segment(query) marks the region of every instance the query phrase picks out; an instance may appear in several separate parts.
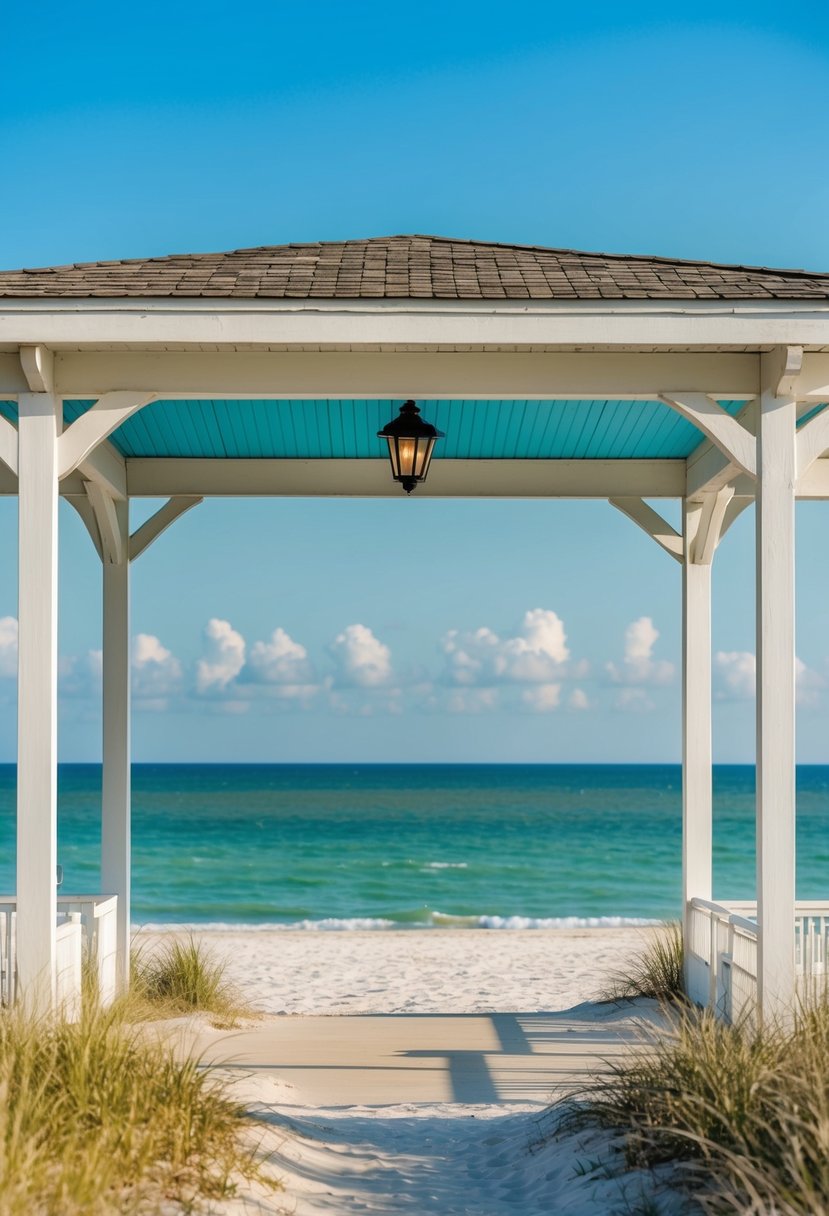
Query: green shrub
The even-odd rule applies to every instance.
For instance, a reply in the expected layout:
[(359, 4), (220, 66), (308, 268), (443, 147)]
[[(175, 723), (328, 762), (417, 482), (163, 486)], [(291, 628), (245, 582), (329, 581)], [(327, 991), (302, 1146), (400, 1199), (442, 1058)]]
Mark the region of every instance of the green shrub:
[(239, 1015), (247, 1012), (244, 1003), (226, 979), (224, 964), (212, 957), (202, 944), (191, 937), (184, 940), (172, 938), (152, 952), (133, 951), (131, 958), (131, 989), (128, 1001), (134, 1017), (160, 1017), (199, 1012), (212, 1014), (224, 1023), (232, 1024)]
[(245, 1144), (243, 1110), (225, 1094), (212, 1075), (193, 1060), (177, 1062), (171, 1047), (148, 1037), (125, 1021), (122, 1009), (102, 1010), (88, 1005), (77, 1025), (57, 1020), (35, 1020), (18, 1011), (0, 1013), (0, 1210), (4, 1216), (109, 1216), (113, 1213), (152, 1213), (171, 1201), (197, 1211), (202, 1200), (229, 1197), (241, 1179), (265, 1179), (251, 1143)]
[(758, 1216), (829, 1216), (829, 1004), (798, 1013), (791, 1029), (727, 1026), (708, 1013), (685, 1008), (661, 1039), (612, 1067), (567, 1115), (563, 1125), (608, 1127), (623, 1132), (628, 1164), (639, 1168), (673, 1164), (699, 1211)]
[(670, 922), (662, 926), (649, 936), (640, 954), (632, 959), (623, 970), (613, 976), (607, 989), (601, 994), (599, 999), (605, 1001), (629, 1000), (643, 997), (666, 1001), (685, 999), (684, 968), (684, 950), (681, 924)]

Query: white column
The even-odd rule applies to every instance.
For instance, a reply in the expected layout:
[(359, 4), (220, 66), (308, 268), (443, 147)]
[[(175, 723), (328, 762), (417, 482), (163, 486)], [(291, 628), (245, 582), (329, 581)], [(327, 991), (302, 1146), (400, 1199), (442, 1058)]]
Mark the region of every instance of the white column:
[(57, 650), (58, 461), (57, 444), (60, 425), (59, 402), (48, 393), (22, 394), (19, 400), (19, 611), (17, 824), (17, 962), (20, 993), (31, 1008), (51, 1009), (55, 999), (56, 959)]
[(119, 987), (126, 988), (129, 978), (130, 917), (130, 826), (131, 804), (130, 741), (129, 577), (127, 507), (126, 503), (117, 505), (119, 527), (122, 533), (122, 561), (103, 563), (103, 758), (102, 803), (101, 882), (102, 894), (117, 894), (117, 962)]
[[(711, 565), (692, 562), (692, 551), (701, 509), (685, 502), (683, 514), (684, 555), (682, 591), (682, 687), (683, 781), (683, 899), (685, 938), (687, 944), (690, 924), (689, 901), (695, 897), (710, 900), (712, 896), (712, 824), (713, 808), (712, 785), (711, 632)], [(686, 951), (686, 984), (689, 983), (689, 959)]]
[(795, 987), (794, 933), (795, 895), (795, 743), (794, 490), (796, 471), (796, 407), (794, 397), (778, 397), (768, 388), (761, 394), (758, 433), (758, 468), (756, 533), (757, 627), (757, 880), (759, 939), (758, 995), (761, 1015), (765, 1020), (784, 1016), (792, 1004)]

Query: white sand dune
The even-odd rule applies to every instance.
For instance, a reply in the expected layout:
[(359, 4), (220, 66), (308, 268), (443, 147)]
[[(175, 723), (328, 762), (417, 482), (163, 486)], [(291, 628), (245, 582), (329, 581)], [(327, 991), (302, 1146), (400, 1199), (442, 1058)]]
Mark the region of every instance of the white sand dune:
[[(223, 959), (244, 996), (269, 1015), (235, 1032), (219, 1032), (196, 1022), (185, 1031), (186, 1048), (217, 1064), (263, 1129), (262, 1148), (285, 1188), (277, 1197), (251, 1193), (212, 1210), (225, 1216), (287, 1212), (300, 1216), (521, 1216), (608, 1216), (652, 1191), (652, 1179), (629, 1174), (609, 1176), (604, 1164), (613, 1157), (607, 1138), (597, 1134), (555, 1137), (548, 1102), (580, 1085), (608, 1059), (634, 1047), (658, 1017), (651, 1002), (624, 1007), (590, 1004), (612, 973), (643, 941), (642, 930), (595, 930), (339, 932), (211, 932), (201, 936)], [(673, 1213), (677, 1200), (668, 1192), (653, 1211)]]

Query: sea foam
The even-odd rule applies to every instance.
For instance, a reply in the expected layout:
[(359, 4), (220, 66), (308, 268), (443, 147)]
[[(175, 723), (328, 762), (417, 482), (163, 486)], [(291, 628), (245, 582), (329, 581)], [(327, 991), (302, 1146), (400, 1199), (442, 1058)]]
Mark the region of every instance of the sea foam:
[(198, 933), (203, 932), (374, 931), (425, 929), (476, 929), (509, 931), (526, 930), (587, 929), (646, 927), (662, 923), (654, 919), (617, 916), (585, 917), (574, 916), (556, 917), (499, 916), (495, 915), (463, 916), (435, 912), (425, 912), (424, 919), (401, 922), (383, 918), (364, 917), (307, 919), (290, 923), (274, 922), (248, 923), (244, 922), (148, 923), (132, 926), (140, 931), (157, 933), (174, 932)]

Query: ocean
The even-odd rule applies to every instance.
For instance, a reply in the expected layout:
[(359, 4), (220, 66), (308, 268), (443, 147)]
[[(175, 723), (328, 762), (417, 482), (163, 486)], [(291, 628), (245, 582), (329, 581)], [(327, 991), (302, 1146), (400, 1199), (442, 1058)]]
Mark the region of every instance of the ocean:
[[(142, 925), (162, 923), (324, 928), (368, 928), (465, 926), (504, 928), (636, 923), (680, 914), (681, 774), (678, 765), (136, 765), (133, 772), (133, 921)], [(754, 769), (721, 765), (715, 769), (715, 898), (752, 898), (754, 891)], [(98, 891), (100, 768), (95, 765), (63, 765), (59, 773), (59, 857), (67, 893)], [(829, 766), (798, 770), (798, 896), (805, 899), (829, 896)], [(0, 892), (14, 891), (14, 766), (0, 766)]]

